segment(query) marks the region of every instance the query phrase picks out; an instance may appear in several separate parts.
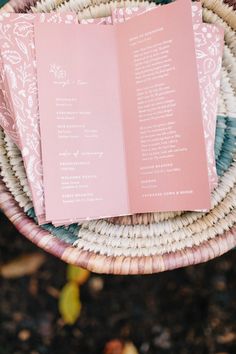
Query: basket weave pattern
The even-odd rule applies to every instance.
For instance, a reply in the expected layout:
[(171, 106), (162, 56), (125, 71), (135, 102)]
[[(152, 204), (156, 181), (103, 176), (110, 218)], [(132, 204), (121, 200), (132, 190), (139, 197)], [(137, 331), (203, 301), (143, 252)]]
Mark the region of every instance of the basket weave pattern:
[[(35, 221), (31, 197), (20, 152), (0, 128), (0, 171), (2, 178), (0, 182), (0, 207), (20, 232), (40, 247), (68, 262), (82, 266), (96, 272), (123, 274), (143, 274), (163, 271), (198, 263), (206, 261), (222, 254), (236, 246), (236, 11), (236, 1), (208, 0), (202, 0), (204, 22), (217, 23), (224, 27), (225, 33), (225, 42), (222, 71), (220, 100), (218, 110), (215, 152), (217, 163), (217, 170), (219, 177), (219, 184), (212, 194), (213, 207), (209, 213), (184, 212), (153, 213), (86, 222), (65, 227), (56, 228), (49, 224), (42, 227), (38, 226)], [(77, 11), (79, 21), (83, 18), (100, 17), (109, 15), (112, 7), (123, 6), (138, 6), (139, 4), (148, 6), (148, 2), (125, 1), (115, 2), (83, 0), (70, 0), (66, 2), (59, 0), (45, 0), (36, 2), (29, 0), (19, 3), (11, 0), (2, 10), (12, 12), (48, 12), (53, 10), (64, 11)]]

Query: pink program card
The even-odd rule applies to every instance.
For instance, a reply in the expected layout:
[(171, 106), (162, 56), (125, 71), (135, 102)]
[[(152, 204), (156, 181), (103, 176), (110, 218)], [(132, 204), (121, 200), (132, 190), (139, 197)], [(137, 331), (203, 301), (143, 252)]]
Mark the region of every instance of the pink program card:
[[(190, 3), (183, 1), (178, 1), (118, 26), (57, 26), (35, 23), (41, 128), (45, 185), (46, 213), (48, 219), (54, 220), (106, 216), (161, 210), (184, 210), (200, 208), (209, 208), (209, 189), (199, 93), (196, 67)], [(150, 46), (153, 50), (151, 64), (149, 58)], [(183, 82), (181, 74), (186, 73), (184, 85), (178, 85)], [(149, 73), (148, 63), (153, 67), (152, 76)], [(152, 96), (159, 99), (157, 105), (152, 100)], [(47, 34), (47, 41), (42, 40)], [(178, 33), (174, 33), (177, 25)], [(61, 39), (55, 41), (56, 36)]]
[[(114, 39), (115, 29), (109, 26), (99, 26), (95, 25), (85, 26), (52, 26), (35, 23), (36, 43), (36, 55), (38, 66), (39, 100), (40, 108), (42, 145), (46, 212), (47, 219), (54, 220), (94, 215), (127, 214), (129, 210), (127, 202), (127, 181), (123, 148), (122, 125), (120, 107), (119, 85), (116, 79), (111, 80), (111, 76), (118, 79), (118, 70), (116, 50), (116, 43)], [(50, 101), (45, 105), (48, 95), (45, 85), (50, 92)], [(41, 40), (46, 33), (49, 35), (46, 43)], [(60, 30), (60, 41), (53, 41)], [(47, 54), (47, 61), (43, 55), (49, 48), (53, 48)], [(46, 136), (48, 132), (54, 144), (52, 145)], [(53, 180), (54, 186), (52, 190), (51, 186)], [(47, 116), (52, 117), (48, 121)]]
[[(218, 26), (210, 24), (202, 24), (202, 12), (201, 3), (194, 3), (192, 6), (192, 12), (194, 27), (195, 46), (196, 48), (198, 73), (203, 117), (204, 130), (208, 161), (208, 172), (211, 189), (212, 191), (217, 184), (217, 175), (215, 163), (214, 148), (215, 134), (216, 118), (218, 102), (220, 74), (223, 46), (223, 29)], [(129, 19), (136, 15), (140, 15), (154, 8), (138, 7), (140, 8), (123, 8), (114, 10), (112, 16), (115, 23), (124, 21)]]
[[(16, 88), (20, 86), (17, 81), (20, 81), (19, 74), (16, 77), (15, 73), (9, 65), (5, 62), (5, 86), (2, 87), (8, 87), (8, 91), (7, 95), (2, 95), (6, 90), (0, 92), (0, 107), (1, 111), (0, 118), (0, 123), (6, 132), (23, 152), (26, 167), (27, 171), (31, 169), (31, 174), (35, 174), (34, 179), (30, 178), (30, 186), (33, 193), (34, 204), (39, 223), (43, 223), (46, 221), (44, 215), (44, 202), (43, 193), (41, 194), (42, 198), (36, 198), (35, 195), (38, 194), (39, 184), (42, 185), (42, 174), (40, 150), (40, 138), (38, 133), (39, 129), (38, 122), (38, 104), (37, 91), (32, 92), (32, 99), (31, 112), (33, 112), (28, 128), (28, 134), (24, 134), (19, 137), (19, 133), (17, 133), (16, 124), (13, 111), (7, 108), (7, 100), (5, 99), (11, 98), (11, 94)], [(27, 14), (22, 15), (16, 14), (7, 14), (2, 19), (4, 23), (0, 23), (0, 27), (2, 34), (2, 40), (8, 40), (11, 44), (4, 42), (3, 48), (6, 46), (11, 49), (12, 55), (21, 49), (29, 50), (26, 58), (20, 51), (21, 61), (28, 69), (28, 71), (36, 82), (36, 73), (34, 65), (35, 61), (34, 40), (33, 33), (22, 33), (19, 41), (16, 37), (16, 42), (11, 39), (11, 35), (17, 26), (24, 28), (31, 29), (33, 21), (35, 17), (39, 18), (40, 22), (59, 23), (63, 22), (68, 24), (77, 22), (76, 14), (65, 13), (62, 14), (54, 13), (48, 14)], [(25, 86), (24, 93), (28, 91), (30, 84), (32, 87), (32, 80), (27, 80), (21, 85)], [(32, 149), (32, 145), (28, 146), (32, 139), (28, 138), (31, 134), (32, 138), (38, 145), (38, 149)], [(91, 21), (83, 21), (83, 23), (92, 23), (100, 24), (104, 22), (104, 18)], [(22, 104), (25, 105), (25, 110), (27, 110), (28, 101), (23, 100)], [(35, 173), (35, 166), (39, 166), (37, 173)], [(34, 127), (33, 131), (29, 131), (33, 123)], [(10, 81), (10, 89), (9, 87), (7, 79)], [(33, 158), (29, 162), (29, 156)], [(28, 123), (26, 119), (24, 123)], [(34, 184), (34, 180), (38, 185)]]
[[(204, 209), (209, 207), (209, 190), (205, 144), (203, 132), (202, 117), (198, 84), (191, 10), (191, 2), (185, 1), (179, 1), (163, 6), (137, 17), (119, 26), (118, 37), (120, 61), (121, 85), (122, 100), (124, 116), (124, 131), (127, 163), (128, 185), (131, 203), (131, 210), (169, 210)], [(132, 130), (132, 139), (129, 135)]]
[(39, 220), (43, 221), (44, 208), (43, 187), (42, 180), (41, 153), (39, 129), (38, 106), (37, 87), (35, 61), (33, 22), (35, 17), (39, 17), (41, 22), (58, 23), (76, 23), (76, 15), (51, 13), (38, 15), (26, 14), (12, 14), (2, 19), (0, 26), (1, 34), (0, 38), (2, 62), (3, 66), (4, 86), (6, 90), (5, 99), (11, 102), (11, 111), (7, 118), (5, 129), (10, 136), (21, 148), (27, 175), (32, 194), (35, 210)]

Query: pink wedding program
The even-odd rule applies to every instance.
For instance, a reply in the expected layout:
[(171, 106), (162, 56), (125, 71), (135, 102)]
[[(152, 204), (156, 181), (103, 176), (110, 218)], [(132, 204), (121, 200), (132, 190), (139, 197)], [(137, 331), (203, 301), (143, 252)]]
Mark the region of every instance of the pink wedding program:
[[(222, 27), (211, 24), (202, 23), (202, 8), (200, 2), (192, 3), (192, 13), (197, 65), (200, 94), (202, 109), (203, 123), (208, 165), (208, 174), (211, 192), (216, 187), (218, 178), (216, 170), (214, 150), (216, 119), (219, 93), (221, 66), (222, 61), (224, 32)], [(114, 9), (112, 13), (113, 21), (115, 23), (120, 23), (133, 17), (134, 16), (142, 14), (153, 9), (153, 7), (141, 7), (137, 8), (124, 8)]]
[[(82, 220), (141, 212), (179, 210), (206, 210), (209, 206), (209, 193), (217, 184), (214, 150), (217, 105), (218, 101), (223, 43), (223, 29), (215, 25), (202, 23), (202, 11), (200, 3), (178, 0), (170, 5), (114, 9), (110, 17), (82, 20), (79, 24), (75, 13), (25, 14), (3, 14), (0, 20), (0, 126), (21, 151), (31, 195), (38, 223), (52, 222), (56, 226)], [(176, 20), (177, 14), (182, 16), (183, 24)], [(45, 44), (45, 32), (48, 39)]]
[(179, 0), (171, 4), (160, 7), (122, 23), (111, 26), (64, 24), (41, 23), (36, 18), (34, 26), (38, 85), (41, 139), (46, 216), (46, 220), (83, 219), (147, 212), (177, 210), (210, 209), (210, 192), (205, 143), (192, 18), (191, 1)]

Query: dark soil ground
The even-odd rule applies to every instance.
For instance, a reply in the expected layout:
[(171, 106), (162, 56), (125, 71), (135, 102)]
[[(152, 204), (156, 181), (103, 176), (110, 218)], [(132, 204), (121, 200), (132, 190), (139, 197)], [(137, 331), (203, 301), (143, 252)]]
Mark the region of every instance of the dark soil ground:
[[(58, 294), (66, 281), (66, 265), (52, 256), (46, 254), (46, 260), (42, 267), (33, 275), (11, 280), (0, 278), (0, 304), (1, 308), (0, 321), (0, 354), (103, 354), (106, 343), (113, 339), (132, 341), (140, 354), (227, 354), (236, 354), (236, 274), (235, 251), (231, 251), (224, 256), (209, 263), (152, 276), (103, 276), (92, 274), (89, 279), (81, 288), (82, 311), (79, 319), (74, 326), (64, 325), (58, 311)], [(23, 254), (38, 251), (35, 246), (23, 237), (19, 235), (4, 217), (0, 214), (0, 236), (1, 264)]]

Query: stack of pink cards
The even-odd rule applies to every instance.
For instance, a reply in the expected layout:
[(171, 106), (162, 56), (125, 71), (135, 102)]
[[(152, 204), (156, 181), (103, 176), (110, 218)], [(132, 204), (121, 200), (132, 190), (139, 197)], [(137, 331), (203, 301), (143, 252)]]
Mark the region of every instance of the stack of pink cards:
[(3, 14), (0, 20), (0, 46), (1, 50), (0, 65), (0, 123), (6, 133), (21, 150), (36, 215), (40, 224), (48, 222), (58, 225), (83, 220), (147, 212), (187, 210), (207, 210), (211, 207), (210, 194), (217, 182), (214, 153), (215, 128), (223, 44), (223, 30), (218, 26), (202, 23), (200, 4), (184, 0), (179, 0), (168, 5), (148, 8), (123, 8), (114, 10), (111, 17), (94, 20), (84, 20), (78, 25), (75, 13), (27, 14)]

